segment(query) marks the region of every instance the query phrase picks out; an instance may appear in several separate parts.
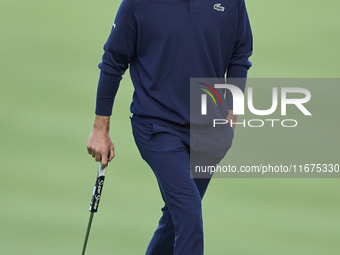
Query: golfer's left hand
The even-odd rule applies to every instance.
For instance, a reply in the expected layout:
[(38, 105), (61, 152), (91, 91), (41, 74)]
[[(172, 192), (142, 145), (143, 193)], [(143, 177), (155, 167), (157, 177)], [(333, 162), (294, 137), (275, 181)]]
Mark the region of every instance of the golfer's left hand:
[(235, 124), (231, 125), (232, 123), (236, 123), (237, 121), (237, 115), (235, 115), (233, 114), (233, 110), (229, 109), (228, 116), (227, 114), (226, 119), (233, 129), (235, 132), (235, 126), (236, 126)]

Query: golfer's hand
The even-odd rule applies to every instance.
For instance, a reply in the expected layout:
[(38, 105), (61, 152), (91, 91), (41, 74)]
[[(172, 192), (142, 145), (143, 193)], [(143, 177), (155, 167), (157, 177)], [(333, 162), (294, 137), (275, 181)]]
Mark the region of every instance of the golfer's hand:
[(234, 131), (235, 131), (235, 124), (231, 125), (232, 123), (236, 123), (237, 121), (237, 115), (235, 115), (233, 114), (233, 110), (229, 109), (228, 116), (227, 114), (226, 119), (230, 124)]
[[(97, 162), (101, 161), (103, 168), (107, 166), (109, 160), (109, 163), (115, 156), (113, 143), (109, 134), (109, 130), (110, 116), (102, 116), (96, 115), (91, 134), (90, 134), (87, 146), (88, 153), (94, 157)], [(108, 154), (110, 151), (110, 156), (108, 159)]]

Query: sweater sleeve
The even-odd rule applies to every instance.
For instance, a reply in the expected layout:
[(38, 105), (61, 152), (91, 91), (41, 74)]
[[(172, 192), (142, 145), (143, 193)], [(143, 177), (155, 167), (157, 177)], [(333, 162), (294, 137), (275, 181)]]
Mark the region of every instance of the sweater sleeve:
[[(247, 73), (248, 69), (253, 65), (249, 60), (249, 58), (252, 54), (253, 39), (249, 20), (244, 0), (240, 0), (238, 23), (237, 33), (236, 38), (234, 49), (228, 68), (227, 73), (227, 82), (240, 88), (244, 92), (246, 84)], [(233, 98), (230, 90), (226, 90), (226, 97), (228, 104), (229, 109), (233, 109)]]
[(101, 71), (97, 89), (96, 108), (95, 114), (109, 117), (112, 113), (113, 102), (123, 75), (127, 69), (131, 60), (135, 53), (136, 43), (136, 37), (137, 29), (133, 11), (134, 7), (132, 1), (134, 0), (123, 0), (116, 15), (115, 21), (108, 39), (104, 46), (104, 54), (102, 58), (102, 62), (98, 65)]

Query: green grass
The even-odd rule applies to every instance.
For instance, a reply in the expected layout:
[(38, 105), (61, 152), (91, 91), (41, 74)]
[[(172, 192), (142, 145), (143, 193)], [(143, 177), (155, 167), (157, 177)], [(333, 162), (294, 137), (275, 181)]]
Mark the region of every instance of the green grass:
[[(80, 254), (89, 215), (88, 209), (96, 173), (97, 164), (87, 155), (86, 146), (94, 115), (96, 85), (99, 73), (97, 66), (101, 59), (103, 45), (109, 33), (119, 2), (115, 1), (84, 2), (80, 1), (34, 1), (2, 0), (0, 4), (0, 29), (1, 33), (0, 62), (0, 156), (0, 253), (8, 255), (25, 254)], [(338, 240), (340, 221), (338, 216), (340, 212), (339, 197), (340, 191), (338, 179), (214, 179), (204, 199), (205, 247), (206, 254), (295, 254), (299, 255), (338, 254), (340, 247)], [(254, 34), (254, 55), (251, 59), (254, 65), (249, 73), (249, 77), (339, 77), (338, 70), (339, 19), (338, 15), (339, 3), (335, 1), (268, 1), (247, 1)], [(111, 133), (116, 147), (117, 157), (109, 167), (99, 212), (95, 216), (88, 246), (87, 254), (143, 254), (157, 224), (162, 202), (154, 176), (140, 157), (133, 140), (128, 117), (132, 93), (132, 83), (126, 74), (115, 102)], [(310, 153), (314, 153), (316, 161), (337, 161), (339, 149), (337, 92), (327, 96), (315, 94), (311, 108), (314, 116), (305, 123), (315, 125), (312, 130), (308, 126), (281, 134), (283, 143), (274, 146), (271, 139), (278, 139), (262, 130), (250, 131), (237, 129), (233, 148), (228, 156), (235, 162), (254, 162), (265, 161), (268, 157), (289, 162), (292, 155), (295, 160), (310, 159)]]

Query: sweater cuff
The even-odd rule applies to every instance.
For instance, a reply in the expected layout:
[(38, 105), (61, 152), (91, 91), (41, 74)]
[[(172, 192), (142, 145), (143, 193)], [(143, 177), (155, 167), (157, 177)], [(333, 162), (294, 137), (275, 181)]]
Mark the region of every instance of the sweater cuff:
[[(247, 74), (248, 68), (242, 67), (235, 67), (229, 69), (227, 73), (227, 83), (233, 85), (234, 85), (241, 89), (243, 93), (244, 93), (246, 85)], [(228, 107), (228, 109), (233, 110), (233, 98), (232, 94), (228, 88), (226, 91), (226, 99)]]
[(97, 91), (96, 106), (95, 114), (98, 115), (105, 116), (109, 116), (112, 114), (112, 110), (115, 97), (118, 90), (119, 85), (122, 78), (121, 76), (119, 77), (111, 75), (108, 74), (102, 71), (99, 79)]

